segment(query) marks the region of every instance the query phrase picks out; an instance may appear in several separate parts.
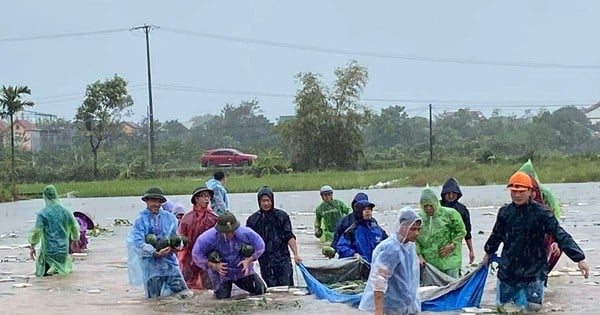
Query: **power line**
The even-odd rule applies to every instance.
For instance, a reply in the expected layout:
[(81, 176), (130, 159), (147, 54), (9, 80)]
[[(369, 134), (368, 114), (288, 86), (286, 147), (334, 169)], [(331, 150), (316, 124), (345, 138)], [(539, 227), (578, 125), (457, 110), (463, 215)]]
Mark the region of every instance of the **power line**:
[(38, 40), (49, 39), (62, 38), (77, 37), (94, 35), (107, 34), (127, 31), (130, 29), (124, 28), (119, 28), (117, 29), (112, 29), (102, 30), (83, 32), (65, 33), (59, 34), (43, 35), (22, 37), (0, 38), (0, 42), (12, 42), (25, 41)]
[(461, 58), (455, 58), (399, 54), (395, 54), (367, 51), (340, 49), (282, 42), (241, 37), (204, 32), (185, 30), (167, 27), (161, 28), (167, 32), (183, 35), (243, 43), (282, 48), (338, 54), (355, 56), (372, 57), (390, 59), (395, 59), (425, 62), (464, 64), (509, 67), (548, 68), (561, 69), (569, 69), (592, 70), (600, 69), (600, 65), (586, 64), (543, 63), (527, 62), (516, 62), (484, 60)]
[[(600, 65), (594, 64), (541, 63), (537, 62), (505, 61), (485, 60), (465, 58), (459, 58), (397, 54), (346, 49), (340, 49), (328, 47), (321, 47), (312, 45), (300, 44), (249, 38), (227, 35), (196, 31), (185, 30), (167, 27), (162, 27), (164, 31), (176, 34), (242, 43), (282, 48), (355, 56), (382, 58), (385, 59), (394, 59), (423, 62), (482, 65), (486, 66), (507, 67), (543, 68), (554, 69), (589, 70), (595, 70), (600, 69)], [(103, 30), (43, 35), (19, 37), (0, 38), (0, 42), (11, 42), (39, 40), (87, 36), (116, 33), (132, 30), (127, 28), (118, 28)]]
[[(368, 102), (389, 103), (428, 103), (435, 104), (436, 107), (456, 107), (456, 105), (465, 106), (471, 105), (479, 108), (483, 106), (497, 106), (490, 109), (495, 109), (501, 106), (504, 108), (521, 108), (529, 106), (542, 107), (559, 107), (571, 105), (576, 106), (589, 106), (597, 101), (563, 101), (559, 102), (553, 101), (532, 101), (506, 100), (502, 101), (484, 100), (460, 100), (456, 99), (452, 100), (444, 99), (421, 99), (399, 98), (361, 98), (360, 101)], [(183, 92), (204, 93), (243, 96), (264, 97), (287, 98), (293, 99), (297, 95), (290, 94), (243, 90), (223, 89), (200, 87), (185, 86), (168, 84), (155, 84), (154, 87), (158, 90), (179, 91)]]

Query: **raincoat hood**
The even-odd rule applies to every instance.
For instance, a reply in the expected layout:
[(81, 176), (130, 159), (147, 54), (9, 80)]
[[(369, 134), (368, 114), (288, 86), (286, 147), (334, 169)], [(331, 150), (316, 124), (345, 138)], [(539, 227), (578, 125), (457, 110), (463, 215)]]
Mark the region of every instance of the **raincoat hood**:
[(442, 187), (441, 195), (442, 199), (444, 199), (444, 195), (448, 193), (453, 192), (457, 194), (458, 195), (456, 201), (457, 201), (462, 197), (462, 193), (458, 181), (453, 177), (449, 177), (445, 182)]
[(415, 222), (422, 221), (421, 217), (420, 217), (416, 211), (409, 207), (405, 207), (400, 210), (396, 224), (395, 229), (396, 237), (400, 243), (404, 243), (407, 237), (409, 229)]
[(363, 211), (366, 207), (370, 207), (372, 210), (375, 206), (376, 205), (372, 203), (367, 200), (358, 200), (354, 205), (353, 210), (353, 214), (356, 221), (359, 224), (365, 221), (363, 218)]
[(433, 216), (437, 215), (438, 210), (440, 207), (440, 203), (435, 192), (427, 185), (423, 191), (421, 195), (420, 202), (420, 206), (423, 211), (424, 211), (424, 206), (427, 205), (432, 205), (434, 209), (434, 213)]
[(261, 197), (265, 195), (268, 196), (272, 203), (271, 209), (269, 210), (273, 210), (275, 206), (274, 198), (274, 194), (271, 188), (267, 186), (264, 186), (260, 188), (257, 194), (257, 198), (260, 211), (263, 211), (260, 205), (260, 201)]
[(353, 208), (357, 201), (362, 200), (368, 200), (368, 195), (364, 193), (360, 192), (356, 194), (351, 203), (351, 208)]
[(539, 185), (539, 180), (538, 176), (530, 159), (528, 159), (527, 162), (524, 163), (519, 170), (520, 171), (525, 173), (532, 177), (532, 179), (534, 179)]
[(42, 191), (42, 193), (46, 206), (50, 206), (58, 204), (60, 204), (57, 191), (54, 185), (47, 185)]

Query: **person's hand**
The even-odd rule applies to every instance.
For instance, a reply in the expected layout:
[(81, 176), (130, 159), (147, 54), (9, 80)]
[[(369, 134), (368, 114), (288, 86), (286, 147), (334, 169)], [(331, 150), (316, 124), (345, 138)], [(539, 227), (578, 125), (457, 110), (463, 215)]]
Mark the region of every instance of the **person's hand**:
[(356, 253), (352, 256), (356, 259), (361, 259), (361, 255), (358, 253)]
[(588, 279), (589, 275), (589, 268), (586, 263), (585, 260), (582, 260), (578, 262), (578, 267), (581, 271), (585, 279)]
[(302, 263), (302, 258), (300, 256), (296, 255), (294, 255), (294, 260), (296, 264), (298, 264)]
[(246, 276), (249, 274), (252, 264), (252, 257), (249, 257), (244, 259), (238, 263), (238, 266), (242, 266), (242, 271), (245, 276)]
[(171, 248), (169, 247), (167, 247), (160, 250), (161, 251), (156, 251), (154, 254), (155, 257), (164, 257), (171, 253)]
[(439, 253), (440, 257), (446, 257), (452, 253), (455, 249), (455, 245), (452, 243), (450, 243), (440, 248)]
[(213, 263), (209, 262), (208, 264), (210, 268), (211, 268), (217, 272), (218, 274), (222, 276), (226, 276), (228, 270), (227, 263), (222, 262), (220, 263)]
[(35, 246), (31, 245), (29, 246), (30, 250), (30, 258), (33, 260), (37, 259), (36, 258), (36, 253)]
[(419, 256), (419, 263), (421, 268), (423, 268), (424, 267), (426, 263), (425, 259), (421, 256)]
[(550, 248), (550, 252), (552, 255), (556, 255), (560, 254), (560, 249), (557, 243), (555, 242), (551, 244)]
[(473, 264), (474, 260), (475, 260), (475, 256), (474, 251), (470, 250), (469, 253), (469, 264)]
[(484, 255), (481, 263), (486, 266), (490, 265), (489, 264), (489, 259), (490, 257), (488, 253), (484, 253), (486, 254)]

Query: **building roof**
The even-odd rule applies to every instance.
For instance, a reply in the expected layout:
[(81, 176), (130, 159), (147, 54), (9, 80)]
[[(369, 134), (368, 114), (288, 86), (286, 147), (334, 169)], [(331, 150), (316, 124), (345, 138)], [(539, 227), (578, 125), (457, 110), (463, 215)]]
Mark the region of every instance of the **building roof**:
[(14, 121), (14, 125), (19, 124), (23, 127), (24, 130), (36, 130), (37, 128), (35, 124), (27, 120), (23, 119), (18, 119)]
[(583, 108), (582, 111), (583, 113), (587, 114), (599, 108), (600, 108), (600, 101), (595, 104), (587, 108)]

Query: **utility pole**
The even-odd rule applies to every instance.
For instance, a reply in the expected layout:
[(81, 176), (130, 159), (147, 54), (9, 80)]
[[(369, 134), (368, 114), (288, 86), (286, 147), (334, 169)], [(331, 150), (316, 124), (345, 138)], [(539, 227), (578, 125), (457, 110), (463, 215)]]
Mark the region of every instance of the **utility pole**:
[(433, 166), (433, 141), (432, 122), (432, 106), (433, 105), (429, 104), (429, 133), (430, 159), (430, 166)]
[(153, 109), (152, 89), (151, 76), (150, 49), (149, 46), (149, 33), (151, 30), (155, 30), (159, 28), (158, 26), (144, 24), (143, 26), (137, 26), (130, 29), (132, 31), (143, 29), (145, 34), (146, 48), (147, 70), (148, 96), (148, 117), (149, 123), (148, 146), (148, 153), (149, 165), (153, 165), (154, 161), (154, 132)]

